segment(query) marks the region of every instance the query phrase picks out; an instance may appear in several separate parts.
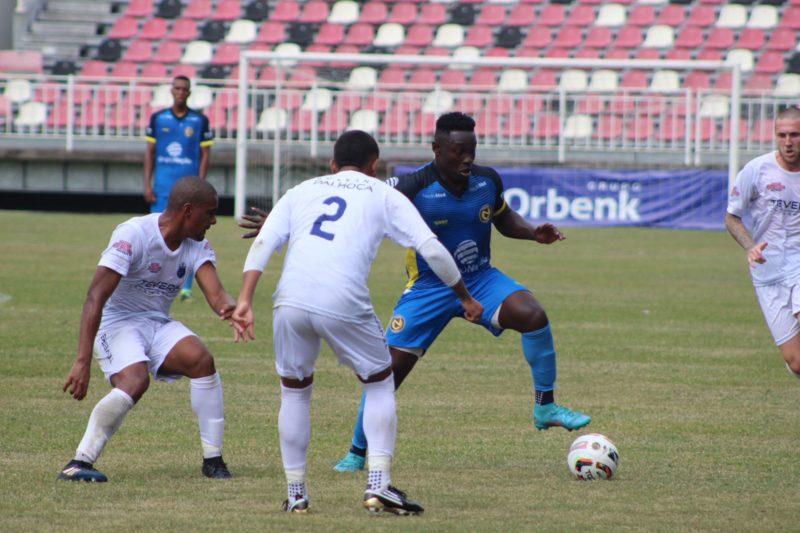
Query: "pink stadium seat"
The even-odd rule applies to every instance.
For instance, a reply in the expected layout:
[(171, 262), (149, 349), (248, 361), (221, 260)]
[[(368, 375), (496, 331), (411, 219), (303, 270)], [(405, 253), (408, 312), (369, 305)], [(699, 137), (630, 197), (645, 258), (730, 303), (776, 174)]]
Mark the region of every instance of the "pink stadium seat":
[(238, 64), (240, 49), (239, 45), (234, 43), (219, 43), (216, 47), (216, 49), (210, 63), (211, 65), (222, 66)]
[(465, 94), (457, 97), (456, 101), (455, 108), (462, 112), (472, 115), (483, 110), (486, 105), (484, 99), (481, 95), (473, 94)]
[(135, 125), (137, 113), (137, 109), (127, 100), (123, 100), (111, 109), (107, 126), (113, 129), (127, 129), (131, 128)]
[(675, 41), (675, 47), (688, 48), (692, 49), (700, 47), (705, 42), (704, 31), (700, 26), (686, 26), (679, 32)]
[(127, 16), (123, 16), (116, 20), (108, 34), (108, 38), (119, 39), (129, 39), (139, 33), (139, 22), (138, 18)]
[(550, 28), (542, 27), (533, 27), (529, 29), (521, 48), (539, 50), (548, 47), (552, 42), (552, 32)]
[(145, 17), (151, 15), (153, 12), (153, 0), (130, 0), (127, 8), (124, 13), (125, 17)]
[[(107, 106), (114, 105), (120, 100), (122, 91), (118, 85), (109, 84), (98, 88), (96, 99), (101, 106)], [(138, 69), (134, 71), (134, 76), (138, 76)], [(131, 76), (123, 76), (127, 78)]]
[(83, 66), (80, 72), (80, 76), (103, 77), (108, 76), (108, 65), (105, 61), (97, 60), (88, 60)]
[(608, 141), (617, 141), (623, 137), (623, 122), (621, 118), (613, 115), (602, 115), (598, 118), (597, 127), (593, 134), (593, 138)]
[(578, 101), (577, 112), (583, 114), (590, 114), (595, 115), (603, 113), (607, 108), (607, 98), (597, 94), (587, 94)]
[(61, 86), (56, 83), (41, 83), (36, 86), (34, 93), (34, 101), (47, 104), (51, 104), (60, 99), (61, 93)]
[(544, 110), (545, 106), (545, 101), (542, 95), (536, 94), (532, 94), (530, 95), (524, 95), (518, 98), (517, 99), (515, 105), (515, 113), (528, 114), (538, 113)]
[(349, 123), (347, 113), (339, 110), (331, 108), (323, 113), (318, 128), (321, 133), (331, 134), (335, 134), (346, 129)]
[(433, 40), (433, 27), (421, 24), (417, 24), (410, 27), (407, 32), (406, 39), (404, 44), (411, 46), (425, 47), (430, 45)]
[(501, 132), (501, 116), (490, 112), (483, 112), (474, 116), (476, 123), (476, 129), (481, 137), (486, 138), (497, 137)]
[(627, 19), (627, 24), (637, 26), (652, 26), (655, 20), (655, 9), (653, 5), (636, 5), (630, 12)]
[(470, 87), (479, 87), (483, 89), (496, 87), (497, 83), (497, 74), (494, 70), (486, 69), (479, 69), (472, 73), (470, 80)]
[(619, 30), (614, 45), (618, 48), (623, 48), (627, 49), (639, 47), (643, 40), (641, 28), (634, 26), (625, 26)]
[(556, 71), (548, 69), (540, 69), (532, 75), (529, 85), (532, 87), (543, 88), (555, 88), (557, 85), (557, 76)]
[[(259, 69), (257, 65), (252, 65), (248, 70), (248, 77), (249, 81), (253, 82), (258, 80)], [(228, 79), (234, 81), (234, 82), (238, 80), (239, 73), (239, 69), (238, 65), (234, 65), (231, 69)]]
[(227, 110), (218, 105), (215, 100), (209, 107), (205, 109), (204, 114), (208, 118), (210, 126), (214, 130), (225, 128), (227, 121)]
[(345, 92), (338, 96), (333, 104), (336, 108), (347, 112), (351, 112), (363, 108), (362, 95)]
[(197, 24), (193, 19), (187, 18), (180, 18), (174, 22), (168, 37), (171, 40), (184, 42), (194, 40), (197, 38), (198, 33)]
[(765, 92), (771, 92), (774, 88), (771, 74), (756, 73), (748, 77), (744, 87), (746, 91), (762, 93)]
[(67, 118), (68, 110), (67, 103), (63, 101), (51, 108), (47, 118), (47, 126), (51, 128), (65, 128), (68, 122)]
[(211, 0), (189, 0), (187, 7), (183, 12), (183, 17), (195, 20), (205, 20), (211, 18), (212, 8)]
[[(411, 46), (406, 44), (399, 47), (394, 51), (394, 55), (419, 55), (421, 52), (421, 48), (418, 46)], [(409, 63), (398, 63), (393, 65), (398, 68), (415, 68), (416, 65)]]
[(620, 87), (625, 88), (645, 88), (648, 86), (647, 73), (639, 70), (630, 70), (623, 75), (620, 82)]
[[(513, 27), (521, 27), (530, 28), (536, 19), (534, 6), (530, 4), (520, 3), (514, 6), (507, 18), (505, 25)], [(540, 21), (538, 21), (538, 25), (553, 25), (551, 24), (546, 24)], [(562, 23), (563, 21), (563, 9), (562, 11)], [(530, 29), (528, 34), (530, 35)]]
[(710, 32), (706, 40), (705, 49), (729, 49), (733, 47), (734, 39), (734, 31), (730, 28), (715, 27)]
[(765, 143), (770, 144), (774, 142), (774, 125), (772, 120), (768, 119), (756, 119), (754, 123), (751, 135), (751, 139), (755, 142), (760, 143)]
[(566, 49), (572, 49), (577, 47), (581, 43), (582, 39), (580, 30), (574, 27), (568, 26), (562, 26), (558, 31), (552, 44), (554, 47), (558, 47)]
[(399, 2), (394, 5), (386, 22), (392, 22), (404, 25), (413, 24), (417, 19), (417, 7), (414, 3), (408, 2)]
[[(484, 51), (484, 57), (491, 58), (506, 58), (510, 56), (510, 52), (508, 48), (500, 47), (492, 47)], [(488, 67), (491, 68), (502, 68), (500, 67)]]
[(660, 12), (656, 21), (656, 24), (661, 24), (676, 28), (682, 25), (685, 20), (685, 10), (684, 6), (677, 4), (669, 4), (664, 6)]
[(134, 63), (126, 61), (120, 61), (115, 63), (112, 69), (111, 77), (118, 78), (136, 78), (138, 75), (138, 65)]
[(736, 48), (743, 48), (755, 51), (763, 47), (765, 43), (765, 39), (764, 30), (755, 28), (745, 28), (740, 32)]
[(645, 60), (656, 60), (661, 58), (661, 54), (659, 50), (655, 49), (638, 49), (634, 55), (634, 59)]
[(577, 59), (600, 59), (600, 50), (595, 48), (584, 48), (576, 52), (574, 57)]
[(197, 77), (197, 67), (193, 65), (185, 64), (175, 64), (172, 68), (171, 73), (171, 77), (184, 76), (193, 79)]
[(691, 10), (687, 22), (687, 24), (691, 26), (708, 27), (712, 25), (716, 20), (716, 13), (713, 6), (705, 5), (695, 5)]
[(384, 93), (371, 93), (368, 97), (365, 103), (364, 108), (373, 110), (377, 112), (382, 113), (386, 111), (390, 108), (391, 97)]
[(425, 67), (419, 67), (412, 71), (409, 80), (410, 89), (415, 90), (429, 90), (433, 88), (437, 81), (437, 76), (435, 70)]
[(665, 59), (670, 60), (692, 60), (692, 55), (690, 50), (681, 48), (673, 48), (669, 50), (668, 49)]
[(518, 112), (518, 109), (514, 97), (506, 94), (496, 94), (490, 99), (486, 110), (490, 113), (496, 115), (507, 115)]
[(620, 59), (625, 60), (630, 59), (631, 55), (631, 50), (619, 48), (613, 48), (605, 51), (603, 55), (603, 59), (611, 59), (615, 60)]
[(506, 18), (506, 13), (505, 6), (498, 4), (485, 3), (479, 13), (475, 22), (477, 24), (489, 26), (498, 26), (502, 25)]
[(280, 44), (286, 40), (286, 34), (284, 24), (277, 21), (266, 21), (261, 24), (256, 40), (257, 43), (266, 44)]
[(141, 32), (139, 33), (139, 37), (143, 39), (154, 40), (160, 40), (164, 38), (167, 33), (168, 27), (168, 23), (166, 19), (155, 17), (146, 20), (143, 24)]
[(732, 74), (729, 72), (720, 72), (717, 76), (714, 82), (714, 88), (724, 90), (730, 90), (731, 86), (732, 78)]
[(561, 26), (565, 20), (565, 7), (561, 4), (549, 4), (544, 7), (541, 12), (538, 19), (538, 24), (546, 26)]
[(327, 21), (329, 14), (329, 7), (328, 3), (322, 0), (310, 0), (304, 3), (298, 20), (301, 22), (317, 24)]
[(378, 86), (384, 88), (391, 87), (398, 88), (406, 83), (406, 71), (396, 66), (390, 66), (381, 72), (378, 79)]
[(593, 7), (586, 5), (576, 5), (571, 11), (566, 21), (567, 26), (587, 27), (593, 24), (595, 20), (595, 13)]
[(329, 23), (325, 23), (321, 25), (319, 30), (315, 39), (315, 43), (325, 45), (337, 45), (343, 42), (344, 38), (344, 26), (340, 24)]
[(131, 42), (122, 58), (123, 61), (142, 62), (150, 61), (152, 57), (152, 45), (151, 41), (141, 40), (138, 40)]
[(762, 53), (757, 61), (754, 69), (757, 74), (774, 74), (784, 71), (785, 66), (783, 53), (774, 51), (766, 51)]
[(165, 64), (157, 62), (152, 62), (144, 64), (142, 67), (141, 74), (141, 78), (168, 78), (167, 69)]
[(418, 22), (433, 25), (441, 25), (448, 21), (448, 15), (444, 4), (438, 3), (423, 3), (421, 6)]
[[(730, 121), (726, 120), (721, 124), (720, 133), (720, 140), (728, 142), (731, 138), (730, 125)], [(746, 120), (740, 118), (739, 127), (739, 140), (742, 141), (747, 138), (748, 129), (748, 125)]]
[(559, 137), (560, 128), (559, 115), (554, 113), (542, 113), (535, 117), (535, 125), (532, 133), (535, 138), (540, 139), (551, 139)]
[(224, 21), (231, 21), (239, 19), (241, 16), (241, 5), (239, 0), (220, 0), (217, 5), (216, 9), (212, 15), (211, 20)]
[(800, 29), (800, 5), (792, 5), (785, 10), (780, 18), (779, 27), (782, 28), (787, 28), (795, 30)]
[(275, 6), (270, 16), (270, 21), (285, 22), (294, 22), (298, 20), (300, 13), (300, 4), (294, 0), (279, 0)]
[(788, 28), (776, 28), (770, 31), (771, 34), (766, 47), (768, 50), (779, 51), (788, 51), (795, 48), (797, 41), (796, 31)]
[(710, 74), (705, 71), (691, 71), (686, 76), (683, 82), (683, 87), (694, 89), (706, 89), (710, 88)]
[(493, 33), (491, 27), (483, 25), (474, 25), (469, 27), (463, 44), (467, 46), (473, 46), (479, 48), (483, 48), (489, 46), (493, 41)]
[(182, 46), (179, 42), (173, 41), (162, 41), (159, 45), (155, 55), (153, 61), (170, 64), (179, 62), (183, 54)]
[(278, 98), (276, 104), (278, 107), (289, 110), (295, 109), (299, 108), (302, 104), (303, 100), (303, 95), (296, 91), (290, 92), (283, 92)]
[(661, 123), (658, 129), (658, 139), (663, 142), (672, 142), (684, 139), (685, 137), (685, 119), (681, 117), (675, 117), (668, 115)]
[(293, 87), (310, 88), (313, 84), (316, 77), (316, 72), (314, 68), (307, 66), (299, 66), (292, 69), (289, 76), (289, 82)]
[(562, 48), (552, 47), (545, 52), (544, 57), (547, 58), (570, 58), (570, 50), (566, 48)]
[(106, 119), (105, 112), (105, 108), (96, 104), (88, 103), (83, 106), (79, 116), (77, 117), (76, 124), (78, 128), (87, 129), (96, 129), (105, 123)]
[(649, 116), (637, 115), (627, 124), (627, 128), (625, 134), (626, 139), (633, 142), (638, 142), (645, 141), (653, 137), (653, 123)]
[(587, 32), (583, 47), (592, 48), (603, 49), (611, 45), (612, 35), (611, 28), (605, 27), (595, 27), (590, 28)]
[(359, 22), (376, 25), (380, 25), (388, 20), (388, 10), (387, 6), (384, 2), (373, 0), (363, 5), (361, 10)]
[(383, 120), (379, 128), (379, 133), (382, 135), (399, 135), (408, 131), (409, 127), (409, 112), (401, 109), (388, 109), (383, 115)]
[[(234, 132), (238, 130), (238, 123), (239, 111), (235, 108), (228, 112), (228, 120), (226, 124), (228, 131)], [(248, 107), (247, 114), (246, 125), (248, 129), (252, 130), (256, 124), (256, 110)]]
[(360, 23), (356, 23), (351, 26), (343, 43), (358, 46), (365, 46), (370, 45), (373, 41), (375, 36), (374, 31), (374, 26), (370, 24)]
[(437, 117), (434, 113), (417, 112), (411, 117), (412, 123), (412, 132), (418, 136), (428, 136), (432, 135), (435, 129), (435, 124)]
[(698, 60), (706, 60), (717, 61), (722, 60), (722, 52), (719, 50), (709, 49), (705, 49), (698, 52), (697, 57)]
[[(307, 133), (311, 131), (314, 123), (315, 118), (313, 112), (309, 110), (297, 110), (291, 114), (291, 130), (296, 133)], [(317, 116), (316, 120), (318, 120)]]
[(506, 132), (509, 136), (517, 138), (526, 137), (530, 135), (532, 131), (531, 124), (531, 119), (529, 115), (521, 113), (516, 113), (511, 115), (506, 119), (505, 128)]
[[(343, 44), (335, 48), (332, 53), (345, 54), (356, 54), (361, 51), (358, 45), (352, 44)], [(333, 62), (328, 66), (335, 68), (349, 68), (351, 69), (357, 67), (359, 64), (355, 63), (338, 62)]]

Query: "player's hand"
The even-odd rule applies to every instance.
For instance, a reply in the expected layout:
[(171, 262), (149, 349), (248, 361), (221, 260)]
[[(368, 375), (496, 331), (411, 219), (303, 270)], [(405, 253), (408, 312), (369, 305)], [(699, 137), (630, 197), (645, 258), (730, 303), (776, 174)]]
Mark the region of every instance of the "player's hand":
[(473, 298), (468, 298), (470, 299), (460, 301), (464, 311), (464, 318), (469, 321), (475, 323), (479, 323), (482, 318), (483, 313), (484, 309), (481, 303)]
[(144, 199), (146, 203), (151, 204), (155, 203), (156, 199), (155, 195), (151, 188), (147, 190), (145, 190), (144, 195)]
[(252, 308), (247, 302), (239, 302), (234, 310), (230, 319), (231, 324), (234, 329), (234, 342), (238, 343), (240, 340), (246, 342), (250, 340), (255, 340), (254, 329), (254, 317)]
[(767, 247), (768, 243), (764, 242), (757, 244), (748, 250), (747, 255), (748, 261), (751, 268), (755, 267), (757, 263), (758, 264), (762, 264), (767, 261), (763, 255), (763, 250)]
[(88, 389), (90, 377), (90, 365), (79, 361), (76, 361), (67, 378), (62, 390), (65, 392), (69, 389), (69, 393), (73, 396), (73, 398), (80, 401), (86, 396)]
[(221, 320), (230, 320), (233, 313), (236, 307), (235, 303), (226, 303), (219, 311), (219, 315)]
[(241, 222), (238, 224), (241, 228), (255, 230), (241, 235), (244, 239), (256, 237), (264, 223), (269, 213), (256, 207), (251, 207), (250, 209), (256, 214), (246, 214), (242, 217), (246, 222)]
[(550, 223), (545, 223), (536, 227), (534, 231), (534, 240), (543, 244), (551, 244), (555, 242), (564, 240), (566, 238), (563, 234), (557, 227)]

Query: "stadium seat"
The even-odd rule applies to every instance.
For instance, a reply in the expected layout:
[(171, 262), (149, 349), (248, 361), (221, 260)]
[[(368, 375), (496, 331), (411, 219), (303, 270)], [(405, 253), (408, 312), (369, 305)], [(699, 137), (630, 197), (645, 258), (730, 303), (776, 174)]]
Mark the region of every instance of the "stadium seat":
[(639, 146), (653, 138), (653, 122), (651, 118), (645, 115), (636, 114), (626, 125), (625, 134), (625, 139), (634, 143), (635, 146)]
[(183, 17), (195, 20), (206, 20), (211, 17), (212, 9), (212, 5), (211, 0), (189, 0), (185, 10), (183, 13)]
[(771, 5), (765, 5), (761, 4), (753, 7), (746, 25), (749, 28), (761, 29), (766, 30), (772, 29), (778, 26), (778, 11), (776, 7)]
[(766, 93), (774, 91), (773, 90), (772, 74), (755, 73), (748, 77), (744, 86), (744, 90), (749, 93)]
[(258, 131), (264, 133), (274, 133), (278, 131), (282, 131), (286, 129), (288, 124), (288, 113), (286, 109), (274, 107), (266, 107), (261, 113), (257, 124), (255, 128)]
[(479, 88), (483, 90), (491, 90), (498, 86), (497, 74), (493, 69), (482, 68), (472, 72), (470, 79), (470, 87)]
[(348, 125), (349, 121), (347, 113), (336, 109), (331, 109), (322, 113), (318, 127), (319, 132), (331, 136), (337, 136), (340, 132), (345, 131)]
[(642, 32), (640, 28), (635, 26), (625, 26), (619, 30), (614, 45), (616, 48), (627, 49), (638, 48), (642, 43)]
[(248, 19), (238, 19), (232, 23), (224, 39), (225, 42), (239, 44), (248, 44), (255, 41), (257, 34), (257, 27), (256, 23)]
[(417, 7), (414, 3), (408, 2), (399, 2), (394, 5), (389, 16), (388, 17), (387, 22), (391, 22), (406, 25), (416, 23), (418, 14)]
[(507, 68), (501, 72), (499, 80), (497, 83), (498, 90), (504, 92), (520, 92), (526, 90), (528, 86), (528, 76), (526, 71), (522, 69), (512, 68)]
[(111, 77), (116, 78), (125, 78), (132, 79), (138, 77), (139, 73), (138, 65), (135, 63), (127, 61), (119, 61), (112, 66)]
[(96, 58), (108, 62), (114, 62), (120, 59), (123, 50), (120, 41), (113, 39), (107, 39), (102, 41), (97, 50)]
[(624, 6), (618, 3), (610, 3), (601, 5), (596, 19), (594, 23), (595, 26), (606, 27), (623, 27), (626, 23), (626, 11)]
[(152, 89), (151, 98), (149, 104), (153, 109), (162, 109), (173, 106), (173, 99), (171, 93), (171, 84), (161, 84)]
[(327, 21), (330, 14), (328, 3), (322, 0), (309, 0), (302, 4), (301, 12), (298, 19), (300, 22), (312, 24), (319, 24)]
[(515, 26), (502, 27), (497, 34), (495, 42), (496, 46), (508, 49), (516, 48), (521, 44), (524, 38), (524, 34), (520, 28)]
[(733, 48), (734, 40), (734, 33), (732, 29), (728, 28), (721, 28), (717, 27), (712, 29), (709, 33), (705, 45), (705, 49), (728, 49)]
[(685, 9), (682, 5), (674, 4), (669, 4), (662, 9), (659, 13), (656, 23), (676, 28), (680, 27), (685, 22)]
[(630, 12), (627, 19), (627, 24), (642, 27), (650, 26), (654, 23), (656, 15), (655, 8), (651, 5), (638, 4)]
[(580, 27), (580, 28), (589, 26), (593, 24), (595, 20), (595, 13), (593, 7), (586, 5), (578, 5), (573, 7), (566, 20), (566, 25), (569, 26)]
[(359, 22), (376, 25), (382, 24), (388, 21), (388, 8), (386, 3), (378, 0), (372, 0), (362, 5)]
[(724, 4), (719, 13), (716, 24), (717, 27), (738, 29), (744, 27), (747, 22), (747, 10), (745, 6), (738, 4)]
[(300, 47), (304, 47), (312, 43), (315, 31), (314, 25), (310, 23), (293, 22), (287, 24), (286, 36), (289, 43), (293, 43), (299, 45)]
[(540, 50), (549, 47), (552, 42), (552, 31), (550, 28), (542, 27), (531, 27), (529, 30), (522, 44), (522, 49), (530, 49), (535, 51), (537, 58)]
[(475, 25), (468, 28), (466, 36), (464, 39), (463, 44), (480, 48), (484, 48), (492, 44), (494, 39), (492, 30), (489, 26)]
[(257, 34), (255, 42), (261, 44), (279, 44), (285, 42), (286, 38), (286, 32), (283, 23), (272, 21), (266, 21), (261, 24), (258, 35)]
[(706, 89), (710, 88), (710, 76), (708, 72), (704, 71), (691, 71), (686, 76), (683, 82), (683, 87), (693, 89)]
[(678, 71), (667, 69), (665, 70), (660, 70), (655, 72), (651, 80), (649, 88), (654, 91), (662, 91), (666, 92), (677, 91), (680, 89), (680, 81)]
[(506, 10), (505, 6), (498, 4), (487, 3), (482, 6), (478, 15), (474, 22), (477, 24), (492, 27), (502, 26), (506, 18)]
[(162, 41), (158, 46), (156, 52), (152, 58), (152, 61), (167, 64), (171, 64), (179, 62), (183, 54), (183, 50), (180, 43), (173, 41)]
[(377, 87), (377, 79), (378, 75), (376, 69), (370, 66), (360, 66), (351, 71), (346, 85), (348, 89), (355, 90), (370, 90)]
[(559, 88), (563, 89), (570, 92), (580, 92), (585, 91), (588, 85), (588, 77), (586, 71), (578, 69), (565, 69), (562, 74), (559, 81)]
[(139, 38), (141, 39), (157, 41), (162, 39), (167, 35), (168, 27), (168, 23), (166, 19), (157, 17), (145, 20), (139, 33)]
[(25, 102), (20, 105), (16, 117), (13, 122), (16, 128), (35, 128), (43, 126), (47, 120), (47, 105), (40, 102)]
[(406, 35), (405, 45), (409, 46), (424, 47), (431, 45), (433, 41), (433, 29), (430, 25), (416, 24), (409, 28)]
[(423, 3), (421, 5), (418, 20), (419, 23), (430, 24), (436, 26), (445, 24), (448, 20), (447, 12), (445, 6), (439, 3)]
[(441, 87), (446, 90), (453, 91), (462, 90), (466, 85), (466, 73), (462, 70), (447, 70), (443, 72), (442, 71), (439, 82)]
[(657, 138), (663, 143), (674, 143), (685, 138), (686, 134), (686, 126), (685, 119), (678, 116), (668, 115), (659, 123)]
[(245, 6), (243, 18), (256, 22), (262, 22), (268, 19), (269, 13), (269, 8), (267, 0), (252, 0)]
[(774, 51), (765, 51), (767, 52), (762, 52), (756, 64), (754, 69), (756, 73), (765, 74), (776, 74), (782, 72), (785, 66), (783, 53)]
[(557, 82), (556, 73), (550, 69), (540, 69), (533, 74), (530, 81), (530, 86), (532, 87), (546, 89), (553, 89), (557, 87)]
[(559, 4), (549, 4), (544, 7), (540, 13), (537, 21), (539, 25), (559, 27), (565, 22), (565, 10), (563, 5)]
[(315, 110), (321, 112), (328, 110), (331, 106), (333, 102), (333, 96), (331, 90), (324, 88), (317, 88), (307, 92), (302, 104), (301, 104), (300, 109), (311, 110)]
[(152, 42), (145, 40), (136, 40), (130, 43), (122, 57), (122, 61), (136, 62), (138, 63), (150, 61), (153, 55)]
[(747, 73), (752, 71), (754, 67), (754, 60), (752, 51), (745, 49), (737, 49), (739, 48), (728, 51), (725, 61), (727, 65), (734, 64), (739, 64), (742, 73)]
[(375, 38), (374, 28), (371, 24), (358, 23), (351, 25), (348, 31), (344, 43), (349, 45), (362, 46), (366, 46), (372, 44)]
[(477, 8), (475, 5), (468, 3), (461, 3), (453, 8), (450, 14), (450, 22), (453, 23), (465, 26), (469, 26), (475, 23), (477, 16)]
[(100, 60), (87, 60), (81, 68), (80, 76), (99, 77), (104, 77), (108, 75), (108, 63)]
[(189, 107), (196, 109), (204, 109), (210, 105), (213, 99), (213, 94), (211, 88), (205, 85), (195, 84), (192, 88), (188, 103)]
[(124, 16), (129, 17), (146, 17), (151, 15), (154, 11), (153, 0), (130, 0), (127, 5), (127, 7), (124, 12)]
[(359, 4), (352, 0), (338, 0), (333, 4), (328, 17), (327, 22), (331, 23), (348, 25), (354, 23), (359, 20), (360, 15), (359, 8)]
[(706, 95), (701, 102), (700, 109), (700, 117), (723, 118), (729, 115), (730, 108), (729, 97), (717, 94)]
[(598, 117), (597, 129), (593, 135), (594, 138), (606, 141), (615, 141), (607, 143), (610, 145), (613, 144), (618, 144), (619, 140), (623, 137), (623, 122), (621, 118), (613, 114), (611, 115), (602, 115)]
[(464, 43), (465, 32), (463, 26), (456, 24), (448, 23), (438, 27), (432, 45), (436, 47), (441, 47), (452, 48), (460, 46)]
[(381, 25), (378, 30), (373, 41), (373, 46), (392, 48), (401, 45), (405, 38), (405, 32), (404, 28), (400, 23), (389, 22)]
[(414, 135), (427, 138), (434, 133), (437, 116), (432, 113), (424, 113), (418, 112), (411, 115), (411, 130)]
[(574, 114), (567, 117), (563, 134), (566, 139), (578, 140), (587, 139), (591, 137), (593, 129), (592, 124), (592, 120), (589, 115), (581, 114)]
[[(77, 67), (74, 61), (70, 60), (57, 60), (51, 69), (51, 74), (58, 76), (63, 76), (72, 75), (77, 72)], [(2, 66), (0, 66), (0, 71), (2, 71)]]
[(198, 30), (196, 21), (188, 18), (181, 18), (174, 22), (168, 37), (170, 40), (183, 42), (187, 41), (196, 40), (198, 36)]
[(233, 21), (241, 18), (241, 7), (240, 0), (219, 0), (213, 13), (211, 19), (215, 21)]
[(435, 86), (437, 82), (437, 73), (432, 68), (420, 66), (411, 72), (409, 80), (410, 90), (432, 90)]
[(552, 58), (565, 59), (570, 57), (570, 50), (565, 48), (552, 47), (545, 52), (544, 57), (547, 58)]
[(185, 64), (200, 65), (204, 65), (209, 63), (213, 56), (213, 48), (211, 43), (201, 40), (197, 40), (187, 44), (180, 62)]
[(399, 108), (387, 110), (384, 114), (382, 122), (378, 130), (380, 135), (386, 135), (393, 136), (403, 134), (409, 130), (409, 112), (398, 107)]
[(739, 34), (739, 38), (736, 47), (748, 49), (752, 51), (756, 51), (762, 48), (765, 43), (765, 39), (764, 30), (755, 28), (744, 28)]
[(696, 4), (691, 10), (688, 18), (686, 24), (692, 26), (697, 26), (705, 28), (711, 26), (716, 20), (716, 14), (713, 6), (708, 5)]
[(583, 45), (584, 48), (604, 49), (610, 46), (612, 38), (612, 30), (608, 27), (603, 27), (595, 26), (588, 29)]
[(800, 74), (790, 73), (783, 73), (778, 76), (775, 86), (774, 92), (775, 96), (784, 97), (800, 97)]
[[(455, 59), (476, 59), (481, 57), (481, 51), (475, 46), (461, 46), (453, 50), (452, 57)], [(469, 65), (463, 65), (452, 63), (448, 68), (455, 69), (466, 69), (470, 68)]]
[(770, 36), (766, 46), (767, 50), (786, 52), (795, 49), (797, 42), (796, 32), (794, 30), (787, 28), (777, 28), (769, 32)]
[(679, 48), (673, 48), (668, 50), (664, 58), (668, 60), (673, 60), (686, 61), (692, 59), (692, 53), (689, 49)]
[(208, 20), (200, 27), (200, 36), (199, 40), (205, 41), (211, 43), (216, 43), (222, 41), (225, 37), (227, 30), (225, 25), (222, 21), (212, 20)]
[[(528, 34), (530, 36), (530, 30), (536, 20), (535, 9), (532, 4), (519, 3), (512, 8), (507, 18), (505, 25), (508, 27), (519, 27), (530, 28)], [(543, 25), (540, 21), (538, 25)]]
[(578, 47), (582, 40), (581, 32), (574, 27), (568, 26), (562, 26), (557, 32), (552, 44), (555, 47), (570, 49)]
[(358, 109), (351, 114), (348, 129), (353, 130), (355, 129), (365, 131), (373, 134), (378, 130), (379, 122), (378, 113), (371, 109)]
[(160, 79), (168, 77), (167, 67), (164, 63), (154, 62), (143, 64), (141, 70), (140, 77), (144, 79)]
[(123, 39), (121, 40), (129, 39), (139, 33), (139, 18), (124, 16), (117, 19), (108, 33), (108, 37), (114, 39)]
[(177, 19), (181, 14), (183, 7), (180, 0), (161, 0), (158, 4), (156, 8), (155, 16), (164, 19)]
[(217, 66), (233, 65), (238, 64), (240, 49), (238, 44), (225, 42), (227, 43), (221, 43), (217, 46), (209, 64)]
[(647, 75), (644, 71), (638, 70), (629, 70), (623, 74), (623, 76), (620, 82), (620, 87), (625, 88), (645, 88), (648, 86)]
[(344, 41), (345, 29), (343, 25), (331, 23), (323, 23), (320, 27), (318, 32), (314, 41), (316, 44), (329, 45), (339, 45)]
[(294, 0), (279, 0), (277, 4), (276, 4), (270, 17), (270, 21), (285, 22), (294, 22), (298, 21), (300, 14), (300, 4)]
[(674, 44), (674, 35), (672, 27), (665, 25), (655, 25), (648, 28), (645, 39), (642, 45), (645, 48), (660, 48), (658, 49), (671, 48)]
[(535, 116), (535, 125), (532, 133), (534, 137), (540, 140), (550, 140), (557, 139), (560, 134), (560, 119), (557, 113), (540, 113)]
[(780, 19), (779, 26), (782, 28), (789, 28), (795, 30), (800, 29), (800, 5), (793, 5), (785, 9)]
[(608, 69), (599, 69), (592, 72), (590, 80), (587, 89), (590, 91), (614, 91), (618, 88), (619, 82), (618, 74), (616, 71)]

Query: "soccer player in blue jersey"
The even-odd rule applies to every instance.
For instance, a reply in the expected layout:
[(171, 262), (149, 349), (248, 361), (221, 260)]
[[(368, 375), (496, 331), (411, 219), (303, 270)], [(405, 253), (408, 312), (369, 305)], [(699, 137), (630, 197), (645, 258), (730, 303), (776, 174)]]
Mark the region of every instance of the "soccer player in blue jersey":
[[(550, 325), (544, 309), (528, 289), (490, 265), (490, 241), (492, 223), (503, 236), (549, 244), (565, 239), (563, 234), (551, 223), (534, 226), (508, 207), (504, 199), (502, 179), (494, 169), (474, 164), (477, 142), (474, 119), (455, 111), (438, 117), (433, 144), (434, 161), (411, 173), (389, 181), (413, 202), (431, 229), (454, 257), (469, 290), (485, 308), (481, 325), (497, 337), (507, 328), (522, 333), (522, 352), (531, 370), (535, 389), (534, 424), (539, 430), (557, 426), (572, 430), (587, 426), (591, 417), (555, 403), (556, 357)], [(458, 301), (433, 274), (424, 259), (409, 251), (408, 260), (409, 283), (394, 310), (387, 334), (396, 388), (400, 385), (451, 319), (462, 315)], [(363, 470), (367, 443), (363, 430), (363, 398), (355, 428), (351, 451), (334, 467), (341, 472)]]
[[(207, 175), (210, 156), (210, 148), (213, 143), (213, 133), (210, 128), (208, 119), (203, 114), (188, 107), (188, 99), (191, 94), (190, 80), (184, 76), (176, 76), (172, 83), (171, 93), (173, 98), (173, 107), (153, 113), (146, 131), (147, 146), (144, 167), (144, 198), (151, 206), (151, 213), (164, 211), (173, 185), (180, 179), (186, 176), (198, 176), (205, 179)], [(194, 273), (190, 272), (187, 276), (181, 294), (181, 300), (190, 299)]]

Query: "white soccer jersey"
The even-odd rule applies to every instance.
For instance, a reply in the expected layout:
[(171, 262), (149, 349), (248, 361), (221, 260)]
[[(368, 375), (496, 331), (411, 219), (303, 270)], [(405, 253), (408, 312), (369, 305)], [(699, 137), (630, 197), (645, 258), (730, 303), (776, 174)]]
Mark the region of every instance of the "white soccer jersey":
[(108, 327), (119, 321), (135, 316), (165, 321), (169, 319), (169, 312), (172, 302), (178, 294), (190, 270), (197, 271), (206, 261), (216, 265), (216, 255), (207, 240), (199, 241), (185, 239), (176, 251), (169, 250), (158, 227), (159, 212), (145, 216), (132, 218), (118, 226), (114, 231), (107, 247), (102, 254), (99, 264), (123, 275), (121, 281), (103, 309), (101, 329)]
[[(367, 282), (371, 265), (383, 238), (387, 237), (401, 246), (416, 248), (435, 237), (410, 201), (399, 192), (379, 180), (355, 171), (344, 171), (337, 174), (319, 177), (304, 182), (289, 190), (270, 213), (253, 247), (263, 243), (268, 231), (276, 237), (280, 244), (289, 241), (281, 277), (273, 297), (275, 306), (287, 305), (349, 321), (360, 321), (373, 313)], [(264, 270), (268, 256), (264, 256), (258, 265), (248, 260), (244, 270)]]
[(768, 285), (800, 275), (800, 172), (790, 172), (783, 169), (777, 161), (778, 152), (771, 152), (752, 160), (740, 171), (730, 192), (727, 212), (743, 218), (747, 213), (751, 216), (750, 230), (755, 243), (767, 242), (768, 245), (763, 252), (766, 262), (754, 266), (751, 270), (754, 286)]

